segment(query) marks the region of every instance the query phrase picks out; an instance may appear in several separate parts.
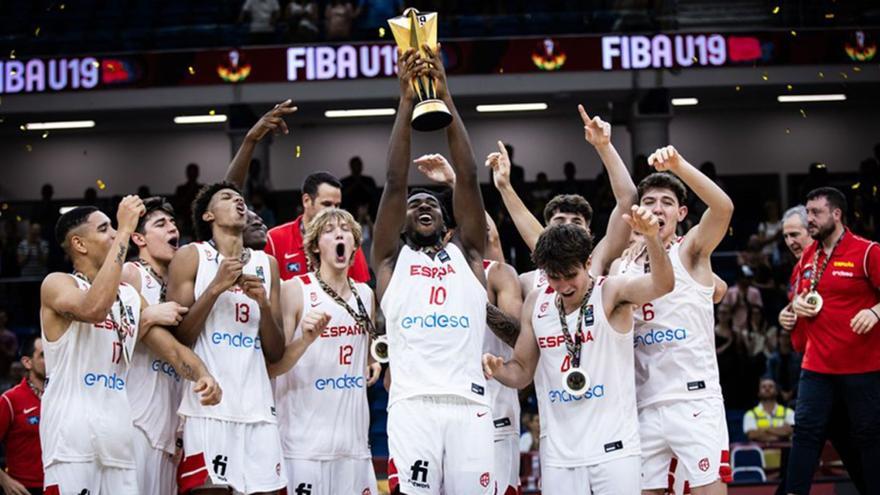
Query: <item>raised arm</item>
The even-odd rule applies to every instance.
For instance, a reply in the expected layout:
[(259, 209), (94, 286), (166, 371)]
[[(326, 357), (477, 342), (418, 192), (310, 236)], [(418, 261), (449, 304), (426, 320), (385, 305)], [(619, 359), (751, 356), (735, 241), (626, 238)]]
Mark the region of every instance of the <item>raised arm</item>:
[(216, 405), (222, 400), (222, 391), (220, 386), (209, 372), (203, 362), (189, 347), (185, 346), (175, 339), (168, 330), (159, 326), (153, 326), (145, 329), (141, 336), (142, 343), (146, 345), (151, 351), (171, 364), (180, 377), (196, 383), (193, 390), (201, 395), (200, 402), (204, 405)]
[(410, 122), (412, 117), (414, 92), (412, 81), (421, 71), (424, 64), (414, 49), (409, 49), (401, 54), (398, 60), (400, 99), (396, 116), (390, 139), (387, 160), (386, 182), (380, 201), (374, 227), (373, 244), (371, 253), (373, 269), (378, 271), (381, 265), (395, 255), (399, 246), (399, 236), (405, 220), (407, 187), (411, 152), (411, 131)]
[(659, 149), (649, 156), (648, 161), (657, 171), (668, 171), (679, 177), (708, 207), (697, 226), (691, 229), (686, 236), (682, 249), (693, 258), (699, 257), (707, 259), (727, 234), (734, 207), (732, 200), (720, 187), (683, 158), (672, 145)]
[(510, 361), (504, 363), (502, 358), (488, 354), (484, 354), (483, 359), (484, 374), (489, 378), (494, 378), (507, 387), (521, 389), (526, 387), (533, 380), (540, 353), (532, 326), (531, 319), (537, 297), (541, 291), (536, 290), (529, 294), (523, 306), (523, 310), (521, 314), (521, 331), (516, 342), (513, 355)]
[(488, 275), (488, 285), (495, 293), (495, 305), (489, 304), (487, 310), (487, 323), (491, 331), (500, 339), (511, 347), (515, 347), (521, 328), (520, 318), (522, 311), (522, 292), (516, 272), (509, 264), (499, 262), (494, 265)]
[(673, 291), (675, 283), (674, 274), (671, 262), (667, 253), (660, 240), (658, 219), (647, 208), (633, 205), (630, 214), (623, 215), (625, 220), (633, 230), (643, 234), (644, 241), (646, 245), (651, 270), (649, 274), (632, 277), (611, 277), (605, 282), (606, 288), (610, 293), (606, 307), (606, 314), (610, 314), (619, 305), (642, 305)]
[(175, 335), (184, 345), (192, 346), (204, 328), (204, 324), (219, 296), (233, 285), (241, 274), (243, 266), (240, 260), (226, 258), (221, 262), (215, 277), (204, 292), (196, 300), (194, 291), (199, 259), (196, 245), (188, 245), (180, 249), (175, 255), (169, 267), (167, 299), (189, 308), (189, 311), (176, 328)]
[(249, 170), (254, 150), (257, 144), (261, 140), (270, 132), (288, 134), (289, 130), (284, 117), (297, 111), (298, 107), (293, 106), (292, 100), (288, 99), (276, 105), (261, 117), (248, 132), (227, 170), (225, 180), (234, 184), (240, 188), (244, 188)]
[(484, 215), (473, 213), (485, 210), (477, 176), (476, 163), (467, 131), (448, 90), (445, 70), (439, 52), (439, 46), (435, 49), (425, 45), (429, 68), (429, 73), (434, 80), (437, 98), (442, 99), (452, 114), (452, 121), (446, 131), (452, 166), (455, 172), (456, 179), (453, 191), (453, 213), (455, 217), (461, 241), (471, 260), (482, 261), (486, 243), (486, 224)]
[(261, 342), (261, 348), (265, 358), (270, 364), (279, 361), (282, 357), (285, 347), (284, 333), (281, 326), (280, 289), (280, 278), (276, 259), (269, 256), (271, 278), (270, 283), (270, 290), (267, 298), (265, 283), (258, 277), (254, 275), (241, 275), (239, 282), (244, 294), (256, 302), (260, 310), (259, 335)]
[[(87, 291), (80, 291), (69, 276), (59, 273), (54, 273), (45, 278), (41, 287), (41, 303), (55, 315), (65, 319), (93, 323), (98, 323), (104, 321), (116, 299), (131, 235), (135, 228), (138, 220), (144, 211), (143, 201), (135, 195), (125, 197), (120, 203), (117, 212), (117, 223), (118, 227), (114, 241), (103, 263)], [(111, 229), (110, 223), (98, 225), (98, 229)], [(71, 243), (79, 243), (79, 239), (71, 238)], [(62, 327), (58, 332), (64, 332)]]
[(620, 256), (628, 244), (631, 230), (629, 224), (623, 220), (623, 214), (630, 211), (631, 207), (637, 200), (637, 189), (624, 162), (611, 142), (611, 125), (596, 116), (590, 118), (581, 104), (577, 106), (584, 125), (585, 140), (595, 148), (608, 174), (612, 191), (615, 198), (616, 204), (611, 214), (606, 233), (593, 252), (591, 266), (596, 275), (603, 275), (609, 272), (611, 263)]
[(503, 202), (521, 237), (530, 251), (534, 250), (538, 238), (545, 227), (535, 217), (517, 194), (510, 182), (510, 174), (511, 164), (507, 151), (502, 142), (498, 140), (497, 144), (499, 151), (489, 154), (486, 159), (485, 165), (491, 168), (493, 173), (493, 182), (501, 197)]

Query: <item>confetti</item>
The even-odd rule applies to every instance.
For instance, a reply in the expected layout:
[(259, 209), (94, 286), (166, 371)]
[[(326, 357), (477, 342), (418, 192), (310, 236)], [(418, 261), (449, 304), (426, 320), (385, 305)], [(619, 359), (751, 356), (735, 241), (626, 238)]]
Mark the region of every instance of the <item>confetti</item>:
[(795, 30), (791, 30), (790, 32), (793, 37), (796, 37), (797, 36), (797, 32)]
[(33, 148), (32, 145), (28, 144), (25, 147), (25, 148), (27, 152), (31, 152)]
[(765, 72), (762, 74), (762, 78), (764, 81), (768, 81), (769, 77), (767, 72)]
[(301, 146), (299, 145), (297, 145), (295, 149), (295, 157), (298, 158), (301, 156)]
[(385, 34), (385, 30), (384, 27), (379, 27), (379, 36), (380, 38), (384, 38)]
[(216, 111), (214, 109), (210, 109), (212, 110), (209, 110), (208, 114), (212, 116), (216, 114)]
[(41, 29), (38, 25), (35, 30), (34, 36), (37, 37), (39, 36)]
[(10, 59), (15, 60), (16, 58), (15, 49), (12, 49), (10, 53)]
[(737, 92), (741, 91), (741, 86), (737, 85), (736, 87), (735, 85), (735, 91), (737, 91)]
[(26, 126), (23, 124), (19, 126), (20, 130), (25, 131), (27, 130)]
[(848, 75), (846, 73), (842, 72), (838, 73), (841, 75), (843, 79), (848, 79)]
[(45, 131), (42, 135), (42, 138), (45, 139), (49, 136), (49, 131)]
[(99, 179), (95, 181), (97, 185), (100, 190), (104, 190), (106, 188), (106, 184), (101, 180)]
[(100, 65), (101, 64), (97, 61), (95, 61), (92, 63), (93, 67), (98, 68)]
[(775, 6), (772, 11), (772, 15), (773, 14), (775, 15), (779, 13), (780, 9), (780, 7), (779, 6)]
[(22, 221), (22, 217), (18, 215), (17, 214), (16, 219), (17, 222), (21, 222)]
[(194, 67), (190, 66), (188, 67), (188, 71), (190, 75), (194, 75), (195, 73)]
[(499, 73), (502, 74), (504, 73), (504, 71), (503, 67), (501, 68), (499, 68)]
[(7, 210), (9, 207), (8, 203), (3, 203), (2, 206), (2, 210)]
[(861, 72), (862, 69), (859, 67), (853, 67), (853, 71), (856, 72)]
[(4, 123), (5, 121), (5, 117), (0, 117), (0, 124)]
[(835, 15), (834, 13), (828, 13), (824, 15), (825, 19), (834, 19)]
[(806, 113), (804, 109), (800, 109), (799, 111), (803, 118), (807, 118), (807, 117)]
[(789, 84), (786, 86), (788, 91), (792, 91), (793, 90), (793, 86), (790, 84)]
[(786, 134), (790, 134), (791, 132), (789, 128), (786, 128), (785, 131)]
[(819, 73), (818, 71), (818, 75), (820, 78), (824, 78), (825, 77), (824, 72), (820, 71)]
[(698, 62), (698, 60), (697, 56), (693, 56), (692, 59), (693, 62), (696, 63)]

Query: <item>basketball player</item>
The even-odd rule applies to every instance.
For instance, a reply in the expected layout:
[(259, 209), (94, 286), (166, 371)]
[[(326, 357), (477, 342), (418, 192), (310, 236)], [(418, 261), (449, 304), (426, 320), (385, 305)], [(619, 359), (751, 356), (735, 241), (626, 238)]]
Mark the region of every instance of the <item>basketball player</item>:
[(244, 247), (242, 234), (247, 224), (247, 211), (242, 196), (231, 183), (218, 183), (203, 187), (193, 203), (193, 221), (198, 239), (208, 241), (187, 245), (179, 250), (170, 264), (168, 298), (190, 308), (177, 330), (177, 336), (183, 343), (194, 346), (195, 351), (236, 399), (211, 408), (201, 407), (190, 393), (184, 393), (179, 412), (185, 421), (183, 430), (184, 458), (179, 468), (178, 485), (182, 492), (225, 494), (232, 490), (246, 494), (274, 492), (286, 486), (273, 396), (265, 364), (278, 361), (284, 351), (283, 335), (280, 328), (279, 281), (277, 263), (262, 251), (254, 251)]
[[(141, 346), (134, 352), (129, 373), (127, 392), (137, 433), (133, 444), (137, 467), (139, 493), (176, 493), (174, 453), (176, 449), (178, 420), (177, 411), (180, 400), (180, 377), (173, 366)], [(160, 196), (144, 199), (144, 215), (139, 218), (135, 230), (131, 236), (132, 250), (137, 257), (136, 261), (126, 263), (123, 268), (122, 280), (133, 287), (152, 308), (170, 315), (170, 324), (175, 326), (187, 309), (174, 302), (165, 302), (166, 284), (168, 267), (177, 249), (179, 235), (172, 205)]]
[[(540, 445), (542, 492), (550, 494), (638, 494), (640, 455), (632, 344), (634, 308), (671, 291), (675, 284), (671, 264), (659, 240), (659, 221), (646, 208), (633, 205), (631, 213), (623, 216), (632, 228), (643, 233), (654, 264), (651, 273), (636, 277), (594, 278), (590, 273), (591, 238), (584, 229), (572, 225), (550, 226), (540, 236), (533, 255), (536, 265), (548, 275), (549, 289), (532, 291), (526, 299), (522, 316), (522, 331), (511, 359), (506, 364), (502, 358), (487, 353), (484, 357), (485, 373), (510, 387), (524, 388), (534, 379), (539, 405), (542, 438)], [(571, 370), (581, 370), (583, 379), (581, 385), (571, 385)]]
[[(486, 241), (486, 229), (484, 210), (468, 135), (446, 86), (446, 76), (439, 55), (426, 45), (426, 59), (410, 48), (399, 56), (400, 102), (389, 145), (387, 178), (376, 221), (372, 255), (378, 283), (377, 293), (385, 316), (391, 364), (395, 372), (390, 391), (387, 429), (389, 438), (389, 482), (393, 492), (410, 495), (431, 494), (487, 494), (495, 492), (491, 474), (493, 461), (492, 421), (485, 381), (480, 368), (480, 357), (485, 328), (487, 298), (482, 260)], [(453, 118), (446, 132), (457, 178), (452, 201), (459, 230), (448, 243), (444, 241), (446, 226), (438, 197), (424, 191), (407, 196), (415, 77), (424, 75), (434, 79), (438, 97), (448, 106)]]
[(268, 229), (260, 215), (249, 208), (247, 211), (247, 225), (243, 233), (243, 243), (245, 247), (254, 250), (261, 250), (265, 247), (268, 237)]
[(44, 279), (41, 289), (41, 325), (48, 383), (43, 396), (40, 430), (45, 470), (45, 493), (60, 495), (87, 493), (95, 495), (139, 494), (135, 458), (132, 447), (136, 433), (132, 423), (132, 414), (126, 393), (130, 363), (137, 340), (142, 340), (153, 353), (173, 366), (182, 378), (197, 382), (193, 390), (205, 406), (219, 403), (222, 391), (200, 359), (188, 348), (182, 345), (165, 329), (154, 324), (167, 317), (158, 316), (132, 287), (121, 283), (122, 270), (130, 239), (144, 210), (143, 202), (136, 196), (127, 196), (120, 203), (117, 215), (118, 231), (113, 229), (107, 216), (93, 207), (78, 207), (60, 216), (55, 234), (73, 263), (75, 274), (53, 273)]
[[(651, 211), (659, 220), (661, 241), (669, 254), (675, 274), (675, 289), (672, 293), (642, 305), (635, 313), (635, 350), (636, 378), (642, 452), (642, 487), (644, 492), (661, 494), (667, 486), (671, 459), (676, 459), (695, 495), (727, 493), (725, 482), (730, 476), (727, 430), (714, 343), (713, 277), (710, 260), (711, 253), (726, 235), (734, 206), (723, 190), (689, 163), (671, 146), (659, 149), (649, 157), (649, 163), (659, 172), (650, 175), (639, 183), (640, 204)], [(699, 224), (681, 238), (676, 236), (677, 225), (687, 216), (685, 184), (708, 206)], [(621, 275), (636, 276), (654, 269), (653, 258), (643, 248), (621, 265)]]
[[(629, 227), (621, 218), (636, 201), (637, 190), (622, 159), (611, 142), (611, 125), (597, 116), (590, 118), (581, 104), (577, 107), (584, 126), (584, 139), (593, 146), (607, 171), (616, 203), (611, 215), (606, 235), (595, 248), (591, 268), (596, 276), (607, 274), (611, 264), (628, 245), (630, 233)], [(530, 250), (534, 249), (537, 239), (544, 227), (534, 217), (518, 196), (510, 183), (510, 160), (503, 144), (499, 141), (499, 151), (487, 156), (486, 165), (493, 169), (493, 181), (520, 234)], [(589, 233), (592, 210), (588, 202), (578, 195), (559, 195), (550, 201), (544, 211), (545, 222), (549, 225), (572, 223), (586, 229)], [(538, 271), (524, 273), (520, 276), (523, 287), (523, 293), (528, 294), (532, 289), (546, 287), (546, 278)]]
[(348, 271), (361, 242), (361, 228), (349, 212), (336, 208), (327, 208), (318, 213), (307, 228), (303, 243), (310, 263), (315, 270), (282, 283), (281, 297), (287, 346), (283, 359), (269, 367), (270, 376), (277, 376), (275, 389), (288, 482), (288, 493), (321, 495), (378, 493), (368, 438), (370, 417), (366, 389), (378, 380), (382, 366), (375, 362), (368, 363), (371, 335), (374, 331), (374, 294), (367, 284), (356, 283), (348, 277)]
[[(483, 352), (510, 359), (520, 330), (519, 318), (522, 308), (522, 294), (517, 274), (514, 268), (505, 262), (496, 226), (486, 212), (487, 234), (486, 251), (483, 262), (487, 283), (487, 292), (489, 303), (487, 307), (487, 324), (492, 331), (484, 333)], [(494, 472), (499, 495), (517, 495), (519, 486), (519, 466), (520, 462), (519, 441), (520, 408), (517, 390), (502, 385), (496, 381), (489, 381), (487, 385), (493, 414), (494, 438)], [(441, 154), (428, 154), (414, 160), (420, 171), (430, 179), (454, 189), (456, 178), (453, 168)]]

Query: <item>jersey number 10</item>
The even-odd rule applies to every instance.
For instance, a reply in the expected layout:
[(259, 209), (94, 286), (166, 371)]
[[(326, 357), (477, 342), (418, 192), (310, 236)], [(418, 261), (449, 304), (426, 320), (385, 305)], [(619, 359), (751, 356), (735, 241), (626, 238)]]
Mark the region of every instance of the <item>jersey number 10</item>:
[(431, 287), (431, 291), (429, 297), (429, 304), (436, 305), (444, 305), (447, 298), (447, 290), (443, 287)]

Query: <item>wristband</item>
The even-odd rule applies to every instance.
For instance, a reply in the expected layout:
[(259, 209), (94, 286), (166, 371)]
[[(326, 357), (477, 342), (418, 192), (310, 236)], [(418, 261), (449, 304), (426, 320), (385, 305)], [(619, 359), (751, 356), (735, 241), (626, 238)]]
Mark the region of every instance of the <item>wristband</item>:
[(868, 309), (877, 319), (879, 323), (880, 321), (880, 315), (872, 308), (868, 308)]

